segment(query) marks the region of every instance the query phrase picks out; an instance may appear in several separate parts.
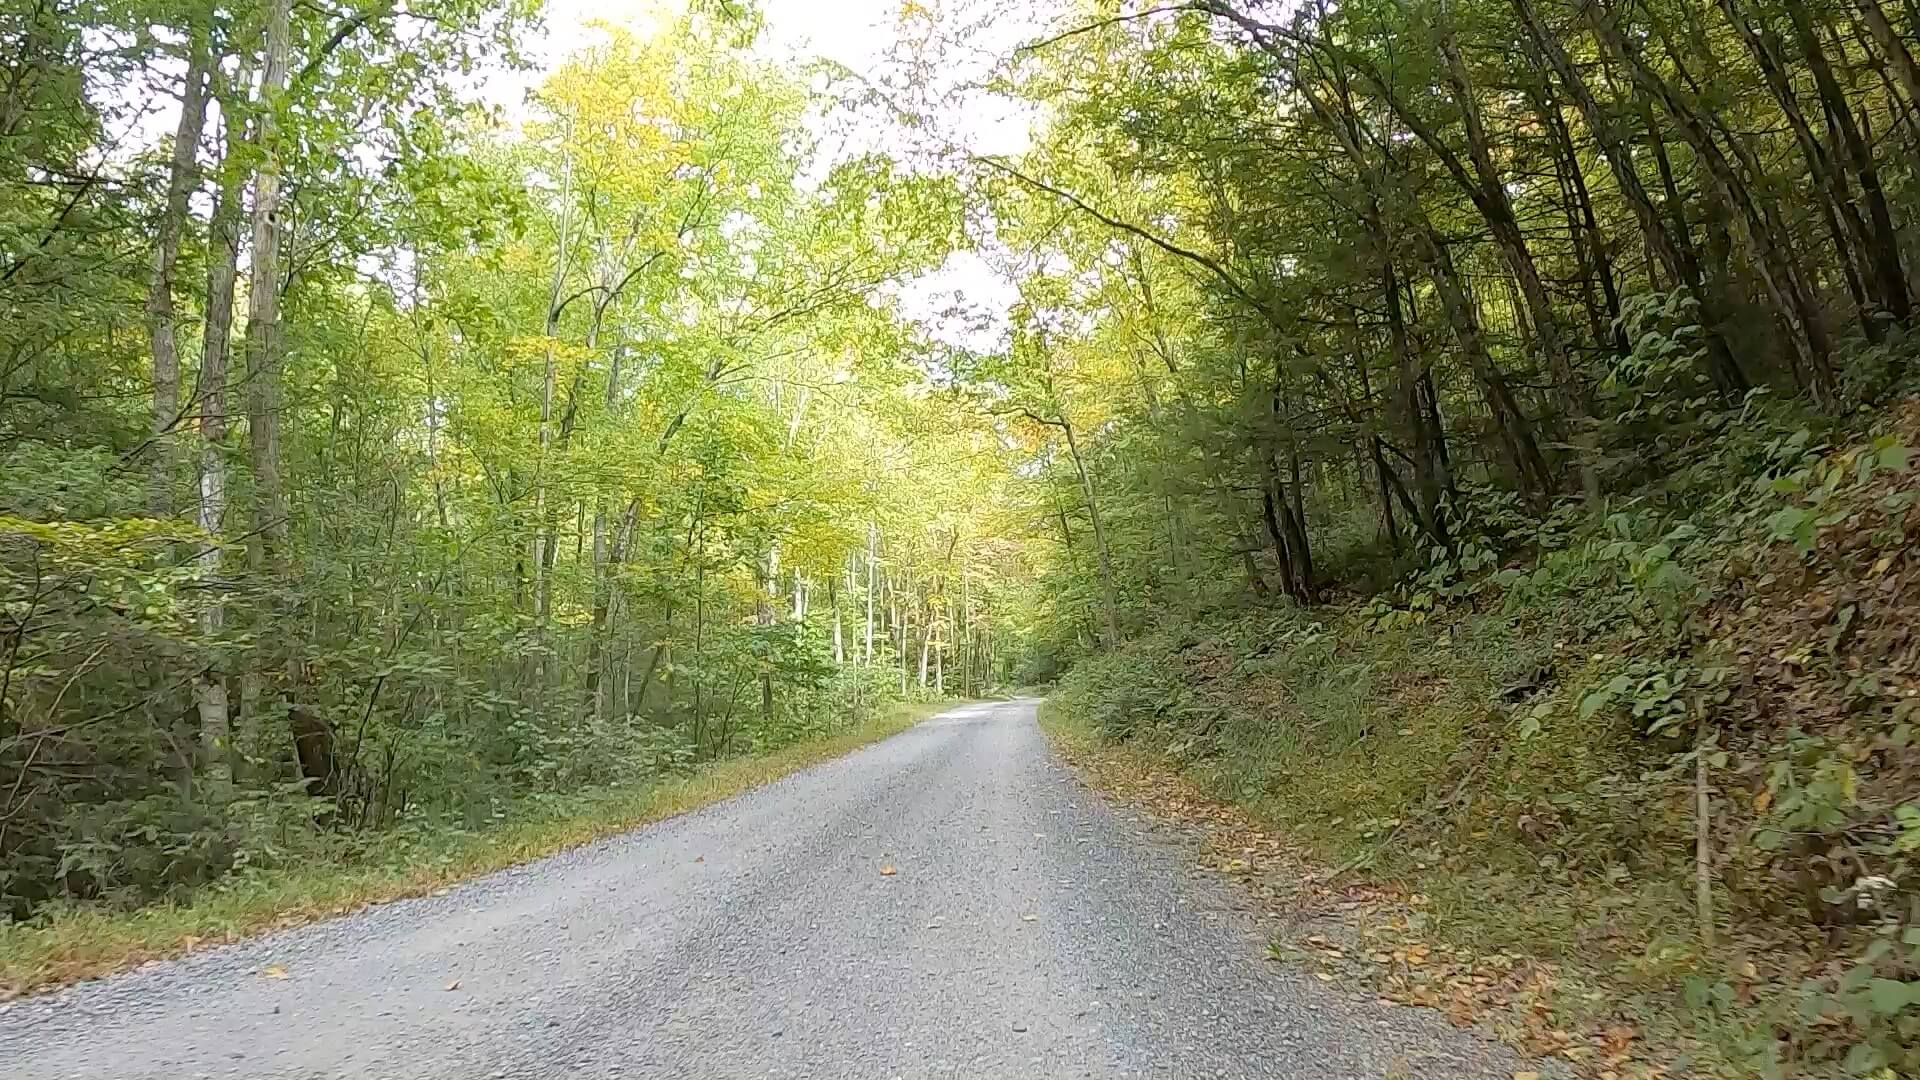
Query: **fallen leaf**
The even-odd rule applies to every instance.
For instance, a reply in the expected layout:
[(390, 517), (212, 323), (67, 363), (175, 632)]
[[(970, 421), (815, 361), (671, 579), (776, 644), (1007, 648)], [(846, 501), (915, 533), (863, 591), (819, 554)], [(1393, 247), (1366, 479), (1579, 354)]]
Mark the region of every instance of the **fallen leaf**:
[(264, 977), (271, 979), (282, 980), (289, 978), (289, 971), (281, 964), (270, 964), (259, 973)]
[(897, 875), (897, 869), (890, 865), (883, 865), (879, 871), (881, 876), (891, 877)]
[(461, 983), (459, 979), (454, 979), (446, 985), (445, 990), (450, 991), (459, 990)]
[(1542, 1074), (1535, 1071), (1514, 1072), (1511, 1080), (1542, 1080)]
[(693, 860), (696, 863), (704, 863), (704, 855), (698, 856)]
[(1034, 914), (1026, 914), (1021, 916), (1022, 921), (1027, 922), (1035, 922), (1038, 920), (1038, 916)]

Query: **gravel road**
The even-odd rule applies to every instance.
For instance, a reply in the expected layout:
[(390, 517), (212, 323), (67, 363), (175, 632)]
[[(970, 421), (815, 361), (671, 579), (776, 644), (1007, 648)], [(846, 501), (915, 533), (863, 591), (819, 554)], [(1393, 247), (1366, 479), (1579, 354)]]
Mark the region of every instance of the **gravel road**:
[(1191, 850), (1093, 796), (1047, 749), (1030, 700), (955, 709), (889, 740), (709, 808), (462, 885), (441, 896), (403, 901), (12, 1004), (0, 1012), (0, 1077), (357, 1077), (817, 1078), (831, 1080), (1162, 1077), (1389, 1078), (1511, 1077), (1519, 1062), (1428, 1012), (1377, 1005), (1263, 958), (1263, 941), (1217, 880), (1194, 870)]

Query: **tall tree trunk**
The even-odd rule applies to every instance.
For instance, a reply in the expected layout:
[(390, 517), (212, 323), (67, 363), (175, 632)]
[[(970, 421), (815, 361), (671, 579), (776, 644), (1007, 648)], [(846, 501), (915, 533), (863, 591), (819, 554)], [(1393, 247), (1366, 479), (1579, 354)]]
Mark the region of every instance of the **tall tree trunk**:
[[(1415, 517), (1419, 526), (1435, 542), (1450, 549), (1452, 545), (1442, 502), (1447, 486), (1438, 436), (1421, 401), (1422, 375), (1413, 356), (1402, 305), (1400, 286), (1390, 252), (1382, 250), (1382, 288), (1389, 324), (1389, 345), (1396, 372), (1395, 400), (1401, 426), (1411, 435), (1411, 461), (1418, 498)], [(1385, 244), (1385, 233), (1373, 216), (1377, 244)]]
[(1828, 117), (1860, 183), (1871, 231), (1861, 226), (1877, 297), (1898, 324), (1906, 325), (1911, 317), (1911, 299), (1899, 252), (1899, 241), (1872, 151), (1853, 116), (1850, 105), (1826, 55), (1806, 6), (1800, 3), (1785, 4), (1803, 54), (1811, 70)]
[(1873, 334), (1880, 327), (1876, 308), (1855, 265), (1855, 252), (1866, 252), (1872, 243), (1845, 179), (1825, 144), (1815, 135), (1803, 112), (1775, 36), (1749, 16), (1735, 0), (1719, 0), (1719, 5), (1757, 63), (1778, 107), (1794, 134), (1812, 179), (1825, 193), (1819, 208), (1829, 233), (1839, 253), (1840, 264), (1864, 325)]
[[(1821, 316), (1812, 303), (1795, 260), (1782, 248), (1786, 238), (1771, 203), (1762, 204), (1725, 155), (1744, 153), (1737, 140), (1729, 140), (1726, 152), (1715, 139), (1701, 115), (1638, 53), (1620, 29), (1614, 11), (1600, 0), (1582, 0), (1579, 10), (1602, 50), (1627, 69), (1636, 87), (1666, 111), (1711, 178), (1719, 194), (1737, 211), (1732, 216), (1748, 248), (1754, 253), (1753, 266), (1776, 309), (1789, 324), (1789, 340), (1811, 378), (1811, 388), (1820, 400), (1831, 403), (1836, 388), (1830, 361), (1831, 346)], [(1749, 165), (1747, 171), (1758, 176), (1758, 170)]]
[[(1276, 350), (1274, 356), (1272, 389), (1269, 396), (1270, 415), (1275, 428), (1273, 442), (1261, 451), (1270, 493), (1263, 505), (1263, 511), (1280, 563), (1283, 588), (1297, 602), (1304, 605), (1313, 603), (1315, 598), (1310, 542), (1305, 526), (1297, 441), (1285, 409), (1282, 390), (1285, 373), (1280, 353)], [(1289, 467), (1283, 475), (1278, 460), (1280, 442), (1285, 442), (1289, 452)]]
[(288, 624), (295, 616), (283, 598), (292, 586), (288, 566), (289, 508), (281, 471), (281, 412), (283, 400), (280, 253), (284, 229), (280, 219), (283, 158), (277, 121), (287, 83), (291, 43), (290, 0), (267, 0), (264, 13), (264, 50), (255, 137), (259, 158), (254, 174), (251, 220), (248, 317), (245, 345), (248, 391), (248, 428), (254, 492), (249, 560), (254, 572), (266, 582), (271, 596), (256, 609), (254, 660), (249, 674), (254, 691), (247, 696), (253, 709), (265, 708), (269, 673), (280, 683), (302, 776), (320, 788), (331, 782), (331, 732), (297, 701), (302, 686), (298, 631)]
[(1908, 95), (1909, 108), (1920, 108), (1920, 69), (1902, 37), (1890, 24), (1878, 0), (1855, 0), (1863, 21)]
[(1529, 0), (1509, 0), (1526, 31), (1523, 41), (1544, 67), (1550, 68), (1559, 78), (1608, 164), (1620, 191), (1636, 215), (1646, 244), (1671, 277), (1685, 288), (1698, 307), (1707, 347), (1707, 372), (1725, 395), (1741, 393), (1751, 384), (1734, 355), (1727, 333), (1728, 320), (1722, 299), (1708, 289), (1688, 235), (1669, 231), (1646, 190), (1623, 136), (1579, 74), (1563, 44), (1539, 19)]
[(924, 691), (928, 686), (929, 662), (932, 643), (935, 631), (933, 613), (929, 604), (922, 598), (920, 604), (924, 617), (922, 623), (917, 678), (918, 688)]
[[(1568, 227), (1582, 271), (1582, 288), (1591, 323), (1592, 338), (1596, 345), (1610, 344), (1623, 355), (1631, 349), (1619, 324), (1621, 308), (1611, 257), (1612, 246), (1599, 225), (1576, 147), (1552, 90), (1551, 73), (1536, 66), (1536, 79), (1529, 81), (1526, 88), (1534, 108), (1551, 137), (1556, 165), (1567, 206)], [(1590, 291), (1597, 280), (1605, 306), (1596, 305)]]
[[(201, 582), (214, 577), (225, 560), (221, 537), (225, 527), (227, 479), (226, 457), (228, 368), (239, 256), (238, 236), (243, 197), (241, 176), (230, 164), (232, 149), (245, 143), (244, 112), (237, 101), (223, 101), (223, 157), (230, 165), (221, 171), (208, 232), (206, 305), (199, 374), (197, 497), (196, 521), (205, 539), (193, 573)], [(211, 650), (207, 662), (195, 679), (193, 690), (206, 791), (215, 801), (225, 798), (232, 781), (231, 735), (232, 725), (225, 656), (218, 642), (224, 631), (226, 610), (219, 589), (210, 589), (199, 619), (199, 631)], [(252, 68), (251, 57), (242, 56), (233, 86), (245, 87)], [(222, 77), (219, 64), (211, 64), (210, 77), (218, 88)]]
[(584, 688), (591, 708), (596, 716), (606, 716), (607, 701), (605, 671), (609, 659), (608, 640), (612, 630), (612, 612), (615, 595), (613, 580), (624, 560), (637, 525), (636, 521), (640, 498), (636, 496), (629, 501), (619, 525), (610, 538), (605, 537), (604, 510), (596, 512), (595, 537), (596, 585), (589, 637), (589, 653)]
[(877, 527), (870, 521), (867, 531), (865, 614), (863, 653), (863, 664), (871, 665), (873, 658), (875, 619), (875, 597), (877, 566)]
[(552, 536), (549, 526), (548, 488), (557, 377), (557, 359), (553, 343), (558, 331), (562, 297), (567, 272), (571, 204), (572, 164), (570, 157), (563, 159), (556, 222), (556, 244), (554, 264), (543, 323), (543, 335), (549, 340), (544, 354), (538, 433), (538, 455), (535, 469), (533, 499), (534, 534), (531, 542), (534, 579), (533, 603), (536, 632), (542, 639), (534, 654), (535, 692), (545, 683), (544, 640), (549, 615), (551, 594)]
[[(839, 598), (840, 594), (835, 576), (829, 575), (827, 581), (829, 607), (832, 621), (831, 636), (835, 667), (845, 666), (846, 658)], [(851, 578), (852, 569), (850, 556), (847, 577)]]
[(1117, 593), (1108, 545), (1094, 483), (1080, 452), (1073, 424), (1062, 414), (1057, 422), (1063, 430), (1072, 460), (1078, 474), (1089, 514), (1091, 527), (1094, 535), (1104, 602), (1104, 628), (1106, 632), (1106, 643), (1109, 648), (1117, 646), (1119, 642)]
[[(763, 630), (771, 629), (777, 621), (774, 604), (779, 586), (779, 543), (775, 540), (769, 542), (767, 551), (760, 568), (761, 582), (756, 594), (755, 624)], [(771, 722), (774, 711), (773, 673), (769, 665), (761, 663), (759, 675), (762, 720)]]
[[(1488, 224), (1503, 257), (1520, 288), (1540, 350), (1546, 359), (1561, 405), (1573, 430), (1583, 491), (1590, 501), (1600, 496), (1591, 428), (1591, 405), (1587, 388), (1576, 372), (1567, 341), (1515, 213), (1504, 181), (1493, 161), (1491, 141), (1483, 124), (1472, 79), (1454, 38), (1450, 22), (1442, 18), (1436, 44), (1446, 63), (1448, 78), (1463, 117), (1473, 175), (1469, 177), (1449, 148), (1443, 154), (1456, 181), (1469, 195)], [(1545, 462), (1530, 430), (1517, 430), (1514, 435), (1524, 481), (1525, 469), (1539, 468), (1540, 495), (1550, 492), (1550, 477), (1545, 474)], [(1444, 141), (1426, 136), (1444, 150)]]
[(187, 64), (182, 84), (180, 112), (170, 158), (165, 202), (157, 226), (145, 310), (152, 360), (151, 435), (153, 439), (149, 507), (154, 516), (171, 516), (176, 509), (182, 457), (174, 431), (181, 419), (179, 350), (175, 324), (174, 273), (191, 194), (198, 180), (197, 153), (205, 120), (210, 49), (206, 32), (197, 25), (189, 31)]
[(1428, 269), (1446, 319), (1485, 398), (1502, 441), (1512, 461), (1521, 493), (1537, 504), (1546, 502), (1553, 490), (1552, 474), (1538, 445), (1533, 423), (1516, 400), (1503, 372), (1493, 362), (1481, 337), (1474, 305), (1461, 287), (1449, 250), (1428, 225), (1416, 229), (1416, 242)]
[(908, 663), (906, 647), (907, 636), (905, 624), (901, 619), (897, 585), (889, 578), (887, 585), (889, 604), (889, 621), (894, 631), (897, 664), (900, 678), (900, 692), (904, 695), (908, 688)]

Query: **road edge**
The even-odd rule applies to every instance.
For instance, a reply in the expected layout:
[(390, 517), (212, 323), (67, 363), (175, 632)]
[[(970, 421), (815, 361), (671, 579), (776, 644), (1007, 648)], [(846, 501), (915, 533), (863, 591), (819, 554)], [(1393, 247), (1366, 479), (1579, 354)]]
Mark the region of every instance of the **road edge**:
[(185, 901), (122, 911), (76, 906), (27, 923), (0, 924), (0, 1003), (48, 992), (80, 982), (279, 930), (344, 916), (395, 900), (425, 895), (468, 880), (701, 809), (902, 733), (924, 721), (975, 702), (957, 700), (902, 704), (850, 731), (797, 743), (768, 754), (725, 759), (686, 775), (627, 789), (612, 789), (558, 815), (521, 819), (473, 836), (426, 865), (375, 864), (322, 870), (289, 868), (256, 879), (225, 882), (203, 889)]

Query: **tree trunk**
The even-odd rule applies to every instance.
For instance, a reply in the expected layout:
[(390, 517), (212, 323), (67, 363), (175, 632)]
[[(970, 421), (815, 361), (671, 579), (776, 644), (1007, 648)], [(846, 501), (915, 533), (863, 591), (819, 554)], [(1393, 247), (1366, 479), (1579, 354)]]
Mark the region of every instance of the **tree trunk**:
[(1726, 335), (1727, 317), (1720, 298), (1707, 289), (1688, 236), (1670, 232), (1646, 190), (1620, 132), (1579, 75), (1562, 43), (1541, 23), (1528, 0), (1510, 0), (1526, 31), (1524, 42), (1539, 61), (1557, 74), (1594, 138), (1615, 179), (1616, 184), (1634, 212), (1647, 245), (1672, 279), (1685, 287), (1699, 309), (1708, 352), (1708, 372), (1723, 394), (1734, 395), (1751, 385), (1736, 359)]
[(1537, 505), (1546, 502), (1553, 490), (1552, 475), (1538, 444), (1532, 421), (1521, 408), (1504, 375), (1491, 359), (1479, 330), (1474, 306), (1461, 288), (1449, 250), (1427, 225), (1416, 229), (1416, 243), (1427, 266), (1446, 319), (1485, 398), (1502, 441), (1512, 461), (1521, 493)]
[(607, 645), (612, 626), (612, 613), (614, 597), (613, 578), (623, 563), (637, 525), (636, 521), (640, 500), (637, 496), (629, 501), (619, 526), (610, 539), (604, 538), (603, 511), (596, 513), (595, 536), (596, 587), (589, 636), (589, 653), (584, 688), (594, 716), (605, 716), (606, 681), (604, 672), (609, 656)]
[[(1621, 308), (1611, 257), (1612, 246), (1599, 225), (1576, 147), (1552, 91), (1550, 73), (1537, 69), (1538, 78), (1526, 87), (1535, 109), (1553, 140), (1556, 167), (1567, 203), (1568, 228), (1582, 272), (1583, 297), (1588, 308), (1594, 344), (1610, 343), (1623, 355), (1631, 349), (1619, 324)], [(1605, 307), (1596, 304), (1592, 297), (1592, 283), (1598, 280)]]
[[(1811, 389), (1821, 401), (1831, 404), (1836, 385), (1830, 363), (1830, 343), (1820, 316), (1805, 289), (1796, 263), (1783, 249), (1783, 233), (1771, 204), (1762, 205), (1734, 168), (1700, 116), (1639, 54), (1626, 39), (1610, 9), (1598, 0), (1583, 0), (1579, 11), (1604, 52), (1626, 67), (1635, 85), (1673, 118), (1681, 135), (1705, 167), (1720, 196), (1728, 200), (1736, 211), (1732, 216), (1754, 258), (1752, 264), (1775, 307), (1790, 326), (1789, 340), (1811, 378)], [(1729, 140), (1728, 147), (1736, 154), (1742, 153), (1737, 140)]]
[(1816, 86), (1831, 123), (1859, 181), (1871, 229), (1858, 222), (1858, 210), (1853, 211), (1872, 271), (1873, 292), (1898, 324), (1907, 325), (1911, 315), (1911, 299), (1900, 258), (1898, 237), (1872, 152), (1855, 120), (1843, 90), (1828, 61), (1805, 4), (1790, 3), (1786, 5), (1804, 56), (1815, 78)]
[[(774, 602), (779, 586), (779, 546), (777, 540), (769, 542), (768, 549), (759, 569), (761, 579), (756, 593), (755, 624), (763, 630), (770, 629), (776, 622)], [(770, 665), (761, 661), (759, 675), (762, 721), (772, 721), (774, 709), (773, 674)]]
[(1869, 251), (1872, 243), (1846, 181), (1828, 149), (1814, 133), (1803, 112), (1774, 34), (1748, 17), (1734, 0), (1720, 0), (1720, 7), (1753, 56), (1801, 150), (1811, 178), (1825, 193), (1819, 208), (1828, 231), (1838, 251), (1840, 264), (1867, 332), (1876, 336), (1879, 329), (1878, 306), (1873, 302), (1855, 265), (1855, 253)]
[[(1578, 376), (1563, 331), (1516, 216), (1504, 181), (1493, 161), (1491, 141), (1484, 126), (1471, 77), (1453, 35), (1451, 25), (1443, 20), (1436, 40), (1462, 114), (1474, 176), (1468, 177), (1448, 151), (1447, 158), (1456, 180), (1470, 195), (1488, 225), (1523, 295), (1540, 350), (1545, 355), (1560, 401), (1572, 427), (1584, 493), (1591, 502), (1600, 496), (1591, 428), (1591, 405), (1587, 388)], [(1516, 447), (1523, 459), (1523, 468), (1545, 469), (1545, 462), (1529, 431), (1516, 432)], [(1542, 484), (1550, 484), (1550, 476), (1541, 475)], [(1542, 496), (1551, 488), (1542, 486)]]
[[(1422, 530), (1436, 543), (1450, 549), (1452, 545), (1441, 502), (1446, 486), (1436, 435), (1420, 400), (1421, 375), (1412, 354), (1401, 301), (1401, 291), (1390, 253), (1382, 251), (1382, 290), (1388, 316), (1390, 347), (1396, 370), (1396, 399), (1402, 427), (1413, 437), (1411, 459), (1418, 498), (1415, 517)], [(1376, 243), (1384, 243), (1384, 233), (1375, 217)]]
[[(827, 575), (828, 600), (832, 623), (831, 632), (833, 654), (836, 667), (844, 666), (846, 660), (838, 586), (835, 576)], [(849, 557), (848, 576), (851, 577), (851, 557)]]
[(863, 664), (872, 665), (873, 653), (875, 621), (875, 597), (877, 566), (877, 527), (869, 522), (867, 533), (865, 616), (863, 653)]
[(1908, 95), (1910, 108), (1920, 108), (1920, 69), (1903, 39), (1890, 24), (1877, 0), (1855, 0), (1863, 21)]
[(1079, 477), (1089, 514), (1091, 527), (1094, 535), (1103, 592), (1106, 643), (1109, 648), (1117, 646), (1120, 641), (1117, 608), (1117, 594), (1108, 547), (1094, 483), (1079, 450), (1074, 428), (1063, 414), (1057, 422), (1064, 432), (1071, 457)]
[(174, 274), (190, 196), (198, 181), (197, 154), (205, 119), (210, 51), (206, 33), (196, 26), (189, 33), (187, 64), (180, 97), (181, 107), (169, 164), (166, 198), (157, 227), (145, 309), (153, 367), (151, 430), (153, 459), (148, 508), (157, 517), (171, 516), (176, 510), (181, 458), (174, 430), (181, 418), (179, 353), (173, 296)]
[(552, 340), (557, 335), (561, 301), (568, 264), (569, 225), (571, 202), (572, 161), (569, 157), (563, 160), (557, 212), (555, 257), (542, 331), (548, 342), (544, 355), (538, 438), (538, 455), (535, 471), (533, 497), (534, 534), (531, 542), (534, 579), (533, 603), (536, 632), (542, 639), (542, 645), (535, 650), (535, 688), (544, 683), (544, 641), (551, 595), (551, 536), (548, 526), (548, 469), (553, 440), (552, 428), (557, 378), (557, 360)]
[(922, 625), (921, 646), (919, 654), (917, 683), (920, 689), (924, 691), (928, 685), (929, 659), (934, 630), (930, 618)]
[[(233, 169), (223, 170), (209, 225), (206, 306), (199, 376), (198, 428), (199, 432), (197, 522), (205, 538), (193, 574), (202, 582), (214, 577), (225, 560), (221, 540), (225, 524), (227, 477), (226, 443), (229, 353), (238, 271), (238, 236), (242, 197), (241, 180)], [(231, 710), (224, 657), (217, 642), (225, 628), (225, 606), (219, 590), (212, 589), (199, 619), (199, 629), (210, 650), (209, 660), (195, 679), (194, 693), (206, 787), (215, 800), (224, 798), (232, 781)], [(245, 141), (243, 110), (232, 101), (223, 103), (223, 157)], [(244, 86), (250, 77), (251, 59), (243, 56), (233, 85)], [(222, 77), (216, 63), (209, 74), (214, 81)]]
[(283, 598), (292, 584), (288, 577), (289, 507), (281, 471), (282, 372), (280, 247), (284, 232), (280, 211), (283, 158), (276, 119), (286, 87), (291, 45), (290, 0), (267, 0), (264, 16), (264, 55), (255, 140), (260, 159), (254, 173), (247, 325), (245, 344), (248, 387), (248, 428), (254, 492), (253, 532), (249, 545), (249, 563), (275, 595), (256, 609), (256, 640), (248, 704), (263, 709), (270, 671), (279, 682), (302, 775), (318, 790), (332, 783), (332, 775), (314, 775), (315, 766), (332, 768), (332, 729), (309, 730), (309, 714), (297, 699), (304, 686), (297, 628), (287, 625), (295, 616)]

